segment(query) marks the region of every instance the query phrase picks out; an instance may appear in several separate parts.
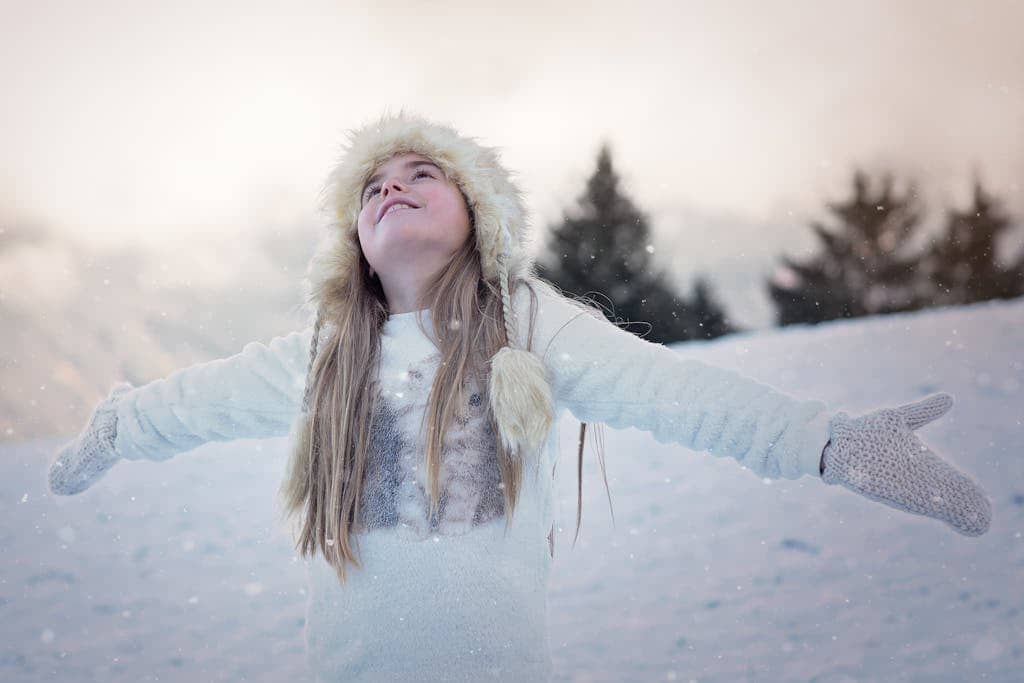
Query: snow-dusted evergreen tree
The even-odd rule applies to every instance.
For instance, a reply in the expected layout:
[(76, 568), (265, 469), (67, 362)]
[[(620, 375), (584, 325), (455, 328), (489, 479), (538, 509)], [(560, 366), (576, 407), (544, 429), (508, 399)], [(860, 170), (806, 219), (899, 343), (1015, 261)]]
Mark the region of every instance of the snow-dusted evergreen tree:
[(562, 222), (549, 230), (548, 258), (538, 258), (537, 273), (569, 294), (591, 297), (605, 309), (606, 316), (614, 322), (649, 323), (650, 329), (625, 328), (653, 342), (662, 343), (698, 338), (710, 338), (734, 331), (725, 314), (712, 299), (706, 282), (702, 284), (693, 303), (675, 291), (669, 279), (653, 262), (654, 249), (647, 218), (621, 190), (608, 145), (604, 143), (599, 151), (596, 168), (578, 199), (575, 215), (564, 214)]
[(693, 296), (690, 303), (691, 321), (696, 324), (696, 329), (691, 330), (690, 338), (712, 338), (725, 335), (737, 330), (729, 322), (722, 307), (717, 301), (712, 291), (711, 286), (706, 276), (700, 275), (695, 279)]
[(1002, 209), (999, 201), (984, 190), (980, 181), (976, 179), (973, 188), (973, 205), (963, 211), (949, 209), (945, 233), (933, 241), (924, 261), (924, 269), (935, 288), (932, 305), (948, 305), (963, 304), (998, 298), (1012, 298), (1024, 294), (1024, 252), (1020, 253), (1016, 263), (1008, 267), (1001, 265), (997, 254), (999, 237), (1012, 228), (1012, 220)]
[(858, 169), (853, 178), (854, 194), (848, 201), (826, 203), (838, 220), (839, 226), (833, 231), (815, 221), (810, 225), (820, 241), (821, 251), (804, 262), (781, 255), (782, 264), (767, 281), (767, 288), (775, 307), (777, 324), (814, 323), (828, 320), (919, 309), (925, 304), (928, 289), (916, 267), (920, 259), (919, 254), (905, 254), (908, 242), (919, 224), (920, 216), (913, 199), (915, 193), (912, 186), (904, 195), (894, 195), (891, 176), (885, 176), (877, 194), (870, 191), (866, 175)]

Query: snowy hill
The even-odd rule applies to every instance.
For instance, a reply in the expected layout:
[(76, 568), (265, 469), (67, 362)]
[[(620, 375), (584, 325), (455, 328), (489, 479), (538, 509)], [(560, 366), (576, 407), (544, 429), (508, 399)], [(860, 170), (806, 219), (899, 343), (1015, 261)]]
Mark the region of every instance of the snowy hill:
[[(569, 417), (561, 424), (563, 449), (558, 470), (561, 527), (556, 538), (550, 606), (552, 642), (558, 681), (1020, 680), (1024, 662), (1024, 299), (747, 334), (675, 347), (679, 353), (736, 369), (800, 397), (817, 398), (852, 414), (911, 401), (938, 390), (956, 398), (952, 412), (918, 431), (924, 442), (982, 483), (995, 505), (991, 531), (979, 538), (963, 538), (938, 521), (905, 514), (810, 478), (764, 481), (733, 461), (660, 444), (643, 431), (602, 429), (616, 525), (613, 529), (590, 429), (585, 457), (583, 527), (575, 549), (575, 445), (578, 424)], [(0, 586), (0, 681), (308, 681), (302, 650), (303, 567), (274, 519), (273, 499), (285, 462), (284, 439), (211, 444), (163, 463), (124, 463), (82, 496), (53, 498), (45, 490), (45, 468), (63, 438), (0, 448), (3, 553)]]

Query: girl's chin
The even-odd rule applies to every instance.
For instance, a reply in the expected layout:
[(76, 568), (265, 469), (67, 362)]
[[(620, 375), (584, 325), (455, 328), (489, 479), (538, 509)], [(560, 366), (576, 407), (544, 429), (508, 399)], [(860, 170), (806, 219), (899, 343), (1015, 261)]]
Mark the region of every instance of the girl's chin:
[(423, 267), (440, 259), (443, 260), (443, 254), (448, 253), (450, 249), (429, 240), (411, 240), (392, 241), (376, 251), (375, 255), (377, 260), (387, 264), (395, 264), (390, 268), (386, 267), (386, 272), (395, 271), (408, 272), (411, 267), (418, 266)]

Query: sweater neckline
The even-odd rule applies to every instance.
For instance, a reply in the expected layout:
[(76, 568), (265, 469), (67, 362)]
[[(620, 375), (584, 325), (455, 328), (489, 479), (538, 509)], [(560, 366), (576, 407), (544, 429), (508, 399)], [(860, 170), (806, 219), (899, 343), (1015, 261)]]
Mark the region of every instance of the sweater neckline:
[[(408, 311), (410, 312), (396, 313), (389, 313), (388, 319), (395, 319), (414, 318), (417, 311)], [(420, 310), (423, 312), (429, 312), (431, 308), (425, 308)]]
[[(407, 330), (419, 330), (416, 321), (417, 310), (407, 312), (389, 314), (384, 324), (383, 334), (390, 336), (401, 333)], [(430, 329), (431, 320), (430, 309), (426, 308), (420, 311), (426, 327)]]

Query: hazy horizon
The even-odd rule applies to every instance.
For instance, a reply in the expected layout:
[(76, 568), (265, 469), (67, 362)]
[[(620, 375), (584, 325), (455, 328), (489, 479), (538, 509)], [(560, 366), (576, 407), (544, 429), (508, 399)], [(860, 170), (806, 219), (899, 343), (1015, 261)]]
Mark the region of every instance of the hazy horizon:
[(214, 245), (242, 244), (250, 234), (320, 224), (316, 197), (347, 129), (401, 106), (453, 125), (501, 150), (528, 194), (535, 247), (582, 190), (601, 142), (609, 142), (625, 188), (650, 217), (660, 261), (685, 283), (700, 271), (723, 283), (725, 302), (755, 325), (765, 322), (765, 300), (751, 301), (752, 281), (780, 254), (814, 245), (807, 220), (824, 217), (825, 202), (848, 196), (853, 168), (893, 172), (898, 186), (917, 181), (931, 219), (946, 206), (965, 206), (976, 173), (1020, 223), (1024, 218), (1024, 40), (1024, 4), (1008, 2), (732, 3), (522, 3), (499, 10), (469, 3), (436, 3), (427, 11), (415, 3), (178, 3), (160, 7), (113, 1), (64, 7), (45, 2), (8, 8), (0, 32), (0, 84), (8, 99), (0, 132), (0, 221), (6, 226), (37, 225), (94, 245), (138, 245), (158, 251), (174, 266), (188, 265), (200, 280), (222, 281)]

